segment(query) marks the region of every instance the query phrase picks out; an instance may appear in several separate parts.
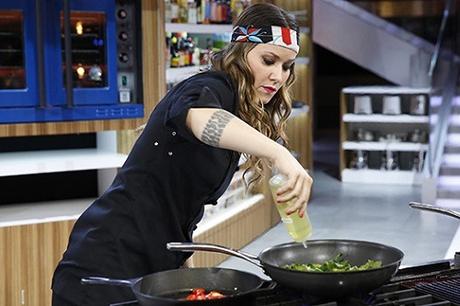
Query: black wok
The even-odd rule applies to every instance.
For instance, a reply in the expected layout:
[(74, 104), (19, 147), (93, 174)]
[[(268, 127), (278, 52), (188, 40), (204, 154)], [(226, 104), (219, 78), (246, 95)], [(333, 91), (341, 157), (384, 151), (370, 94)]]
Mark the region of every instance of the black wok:
[[(208, 251), (229, 254), (246, 260), (262, 268), (266, 274), (276, 282), (290, 288), (300, 290), (309, 295), (320, 297), (336, 298), (367, 293), (379, 287), (385, 283), (396, 273), (404, 255), (399, 249), (381, 244), (363, 241), (343, 240), (312, 240), (307, 242), (307, 248), (298, 243), (289, 243), (277, 245), (264, 250), (257, 257), (249, 254), (216, 245), (208, 244), (180, 243), (168, 243), (167, 248), (171, 250), (184, 251)], [(309, 272), (295, 271), (283, 268), (286, 264), (299, 263), (320, 263), (335, 257), (338, 253), (342, 253), (345, 259), (353, 265), (362, 265), (369, 259), (382, 261), (382, 267), (370, 270), (346, 272)]]
[[(147, 306), (195, 305), (198, 303), (201, 305), (234, 305), (238, 303), (245, 305), (251, 304), (252, 293), (263, 286), (265, 281), (253, 274), (231, 269), (217, 268), (185, 268), (183, 269), (169, 270), (155, 273), (139, 278), (126, 280), (114, 279), (99, 277), (94, 277), (82, 278), (82, 284), (97, 284), (110, 285), (129, 286), (136, 297), (140, 305)], [(216, 300), (192, 301), (180, 300), (185, 298), (195, 288), (203, 288), (208, 291), (213, 290), (219, 291), (227, 297)]]

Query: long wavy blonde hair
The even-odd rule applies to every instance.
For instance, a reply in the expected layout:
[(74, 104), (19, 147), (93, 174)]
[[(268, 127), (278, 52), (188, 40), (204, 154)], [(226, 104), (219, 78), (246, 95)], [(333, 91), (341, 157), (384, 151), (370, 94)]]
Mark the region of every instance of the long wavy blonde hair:
[[(241, 119), (260, 132), (270, 138), (276, 141), (281, 141), (287, 146), (287, 137), (285, 131), (286, 123), (291, 111), (291, 99), (289, 93), (289, 89), (295, 81), (294, 66), (293, 64), (290, 69), (290, 74), (285, 84), (281, 87), (268, 104), (264, 105), (257, 96), (256, 89), (254, 86), (254, 77), (249, 66), (247, 59), (247, 54), (258, 44), (246, 42), (242, 43), (238, 42), (234, 42), (229, 44), (222, 50), (213, 54), (211, 59), (212, 69), (226, 72), (232, 80), (237, 90), (239, 100), (238, 103), (238, 114)], [(283, 10), (275, 5), (264, 3), (262, 4), (255, 4), (247, 8), (239, 17), (235, 25), (260, 27), (270, 25), (288, 27), (298, 31), (298, 27), (294, 19)], [(244, 154), (247, 162), (243, 165), (245, 177), (250, 171), (252, 175), (247, 181), (249, 186), (257, 183), (261, 180), (264, 170), (263, 166), (264, 162), (260, 157)]]

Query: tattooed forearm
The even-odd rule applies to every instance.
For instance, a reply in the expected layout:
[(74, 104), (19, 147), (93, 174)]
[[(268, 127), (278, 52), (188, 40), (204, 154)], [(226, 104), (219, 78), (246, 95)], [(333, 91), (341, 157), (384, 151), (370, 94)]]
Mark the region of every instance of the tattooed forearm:
[(205, 143), (209, 145), (217, 147), (219, 144), (223, 131), (226, 126), (234, 117), (232, 114), (222, 110), (217, 110), (219, 111), (214, 112), (209, 120), (206, 125), (201, 136), (201, 140)]

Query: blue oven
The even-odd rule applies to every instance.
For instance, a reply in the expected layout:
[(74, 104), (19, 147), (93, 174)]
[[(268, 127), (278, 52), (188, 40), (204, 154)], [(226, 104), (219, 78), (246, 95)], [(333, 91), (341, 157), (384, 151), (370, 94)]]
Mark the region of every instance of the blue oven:
[(0, 0), (0, 123), (9, 123), (139, 118), (144, 116), (142, 100), (142, 84), (140, 24), (140, 4), (138, 0), (5, 0)]

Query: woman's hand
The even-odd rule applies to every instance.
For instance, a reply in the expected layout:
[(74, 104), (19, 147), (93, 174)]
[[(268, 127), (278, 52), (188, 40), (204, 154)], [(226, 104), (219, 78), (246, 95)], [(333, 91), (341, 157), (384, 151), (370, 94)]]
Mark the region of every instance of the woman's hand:
[(298, 211), (299, 216), (303, 217), (310, 196), (313, 180), (307, 172), (302, 166), (286, 148), (279, 146), (281, 147), (279, 151), (273, 159), (273, 166), (277, 168), (281, 173), (287, 177), (287, 182), (277, 190), (277, 198), (276, 200), (277, 204), (285, 202), (294, 199), (293, 205), (291, 205), (285, 210), (288, 215)]

